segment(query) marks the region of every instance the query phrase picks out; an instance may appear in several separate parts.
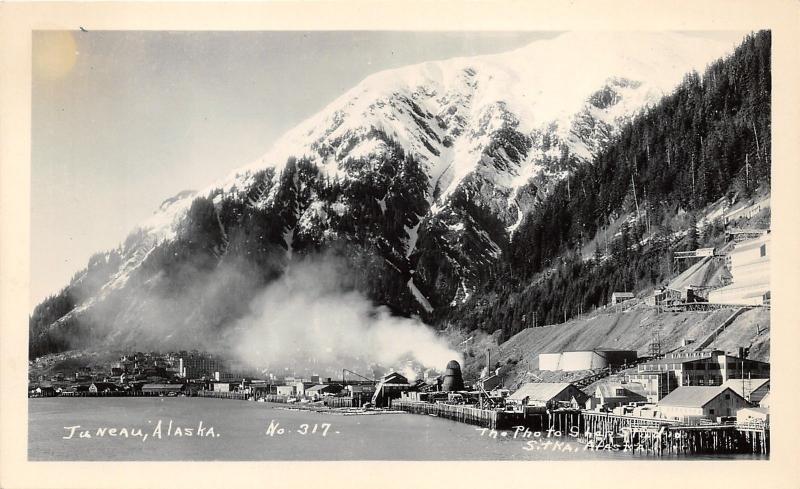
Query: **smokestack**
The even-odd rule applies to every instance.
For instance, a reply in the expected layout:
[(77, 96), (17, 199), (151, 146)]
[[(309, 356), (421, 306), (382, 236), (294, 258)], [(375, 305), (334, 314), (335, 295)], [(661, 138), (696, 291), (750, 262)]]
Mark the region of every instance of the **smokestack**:
[(442, 386), (442, 391), (457, 391), (464, 390), (464, 385), (460, 365), (456, 360), (451, 360), (447, 365), (444, 376), (444, 380)]

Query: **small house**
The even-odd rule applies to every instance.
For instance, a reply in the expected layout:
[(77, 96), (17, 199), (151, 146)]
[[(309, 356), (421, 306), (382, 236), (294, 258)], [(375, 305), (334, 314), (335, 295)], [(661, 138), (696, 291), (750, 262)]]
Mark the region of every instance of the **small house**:
[(630, 300), (634, 298), (634, 294), (630, 292), (613, 292), (611, 298), (611, 306)]

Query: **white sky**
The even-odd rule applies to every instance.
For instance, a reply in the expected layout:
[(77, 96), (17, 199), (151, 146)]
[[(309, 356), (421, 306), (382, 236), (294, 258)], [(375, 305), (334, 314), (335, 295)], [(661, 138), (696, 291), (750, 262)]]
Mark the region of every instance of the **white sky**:
[(79, 32), (35, 32), (33, 42), (33, 76), (31, 202), (31, 306), (65, 286), (73, 274), (85, 266), (92, 253), (116, 247), (135, 225), (151, 215), (162, 201), (185, 189), (200, 189), (265, 153), (279, 135), (316, 112), (371, 73), (417, 62), (507, 51), (556, 33), (275, 32)]

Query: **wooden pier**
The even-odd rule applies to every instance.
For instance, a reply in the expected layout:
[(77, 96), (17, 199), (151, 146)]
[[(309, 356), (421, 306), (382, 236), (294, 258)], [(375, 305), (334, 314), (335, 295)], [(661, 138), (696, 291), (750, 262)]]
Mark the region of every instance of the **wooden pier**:
[(410, 401), (396, 399), (391, 402), (391, 408), (415, 414), (426, 414), (492, 429), (509, 429), (515, 426), (525, 426), (525, 412), (509, 412), (477, 408), (470, 406)]
[(570, 409), (550, 411), (550, 428), (564, 433), (579, 433), (585, 442), (595, 445), (617, 445), (624, 449), (632, 451), (643, 450), (659, 454), (666, 453), (751, 453), (769, 454), (769, 426), (764, 423), (688, 425), (673, 420), (622, 415), (592, 411)]
[(568, 436), (575, 437), (594, 449), (613, 448), (632, 452), (645, 451), (656, 455), (671, 454), (733, 453), (756, 453), (765, 455), (769, 453), (769, 426), (764, 423), (688, 425), (675, 420), (634, 416), (575, 409), (558, 409), (540, 413), (527, 410), (514, 412), (481, 409), (470, 406), (398, 400), (392, 401), (392, 408), (415, 414), (431, 415), (492, 429), (509, 429), (520, 426), (539, 431), (548, 431), (555, 436)]

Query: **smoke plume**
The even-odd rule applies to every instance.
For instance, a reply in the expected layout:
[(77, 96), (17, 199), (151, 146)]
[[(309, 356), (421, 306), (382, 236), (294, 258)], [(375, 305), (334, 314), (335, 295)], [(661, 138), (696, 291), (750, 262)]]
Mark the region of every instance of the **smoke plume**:
[(441, 337), (419, 320), (392, 316), (385, 307), (376, 307), (358, 291), (348, 289), (345, 284), (348, 272), (342, 264), (328, 259), (316, 258), (292, 264), (283, 276), (266, 287), (251, 304), (251, 313), (236, 324), (231, 333), (237, 339), (235, 350), (237, 357), (252, 366), (264, 369), (283, 366), (294, 370), (333, 371), (345, 368), (363, 369), (372, 366), (396, 369), (412, 376), (415, 369), (411, 366), (443, 369), (449, 360), (460, 359), (460, 354), (452, 350)]

